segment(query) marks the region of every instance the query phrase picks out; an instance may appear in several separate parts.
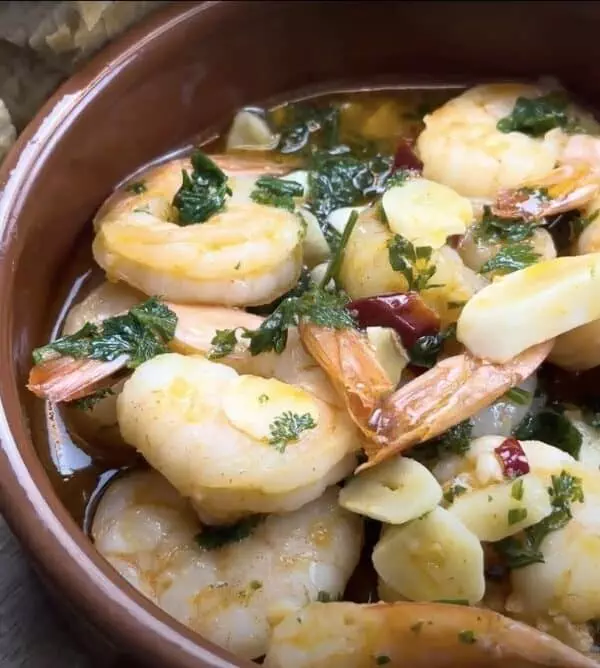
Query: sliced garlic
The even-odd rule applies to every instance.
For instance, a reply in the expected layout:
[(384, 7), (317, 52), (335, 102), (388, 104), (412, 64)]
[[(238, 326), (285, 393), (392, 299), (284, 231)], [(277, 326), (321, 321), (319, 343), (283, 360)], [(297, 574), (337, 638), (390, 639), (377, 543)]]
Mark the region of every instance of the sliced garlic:
[(430, 513), (405, 525), (387, 528), (383, 536), (375, 547), (372, 559), (376, 571), (385, 584), (400, 595), (416, 601), (449, 600), (468, 600), (470, 604), (480, 601), (485, 589), (483, 550), (479, 541), (455, 516), (438, 506)]
[(427, 246), (437, 249), (444, 245), (449, 235), (464, 234), (474, 217), (473, 208), (470, 200), (459, 195), (449, 187), (426, 179), (414, 179), (386, 191), (382, 198), (382, 204), (389, 225), (392, 231), (406, 238), (416, 246)]
[(561, 257), (535, 264), (506, 276), (488, 285), (471, 298), (462, 311), (457, 324), (457, 337), (474, 355), (498, 363), (506, 362), (532, 346), (551, 339), (575, 328), (600, 318), (600, 301), (597, 296), (600, 285), (600, 252), (583, 256)]
[(367, 338), (375, 350), (375, 355), (394, 386), (398, 385), (403, 371), (409, 362), (409, 357), (397, 333), (392, 328), (376, 327), (366, 327)]
[(531, 474), (527, 474), (512, 481), (488, 486), (479, 490), (468, 491), (455, 498), (448, 510), (482, 541), (493, 542), (501, 540), (539, 522), (550, 514), (552, 509), (546, 483)]
[(271, 435), (270, 431), (275, 419), (288, 412), (300, 415), (309, 414), (316, 426), (319, 418), (319, 409), (309, 393), (298, 387), (273, 379), (267, 379), (255, 376), (246, 375), (239, 377), (232, 382), (223, 401), (223, 409), (228, 420), (237, 429), (244, 432), (254, 439), (268, 441)]
[(418, 517), (434, 509), (439, 503), (442, 497), (442, 489), (431, 473), (421, 464), (414, 460), (399, 456), (353, 477), (340, 491), (339, 500), (340, 505), (350, 511), (390, 524), (402, 524)]
[(306, 223), (306, 232), (303, 244), (304, 263), (310, 269), (321, 263), (329, 257), (330, 253), (330, 249), (328, 244), (316, 218), (308, 209), (300, 208), (298, 212)]
[(236, 115), (232, 123), (226, 143), (227, 150), (273, 150), (277, 145), (279, 140), (279, 136), (272, 132), (266, 120), (256, 113), (248, 110), (241, 110)]

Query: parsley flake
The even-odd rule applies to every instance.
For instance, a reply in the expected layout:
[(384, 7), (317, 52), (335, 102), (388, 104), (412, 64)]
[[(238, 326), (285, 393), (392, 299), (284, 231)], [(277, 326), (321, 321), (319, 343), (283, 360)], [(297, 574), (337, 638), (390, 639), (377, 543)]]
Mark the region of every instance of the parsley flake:
[(520, 270), (535, 263), (539, 260), (540, 256), (529, 243), (517, 243), (503, 247), (495, 256), (490, 259), (481, 267), (480, 272), (482, 274), (494, 271), (501, 273), (508, 273)]
[(243, 519), (233, 525), (225, 526), (204, 526), (202, 530), (195, 538), (196, 543), (202, 548), (206, 550), (211, 550), (218, 549), (232, 543), (236, 543), (248, 538), (259, 524), (265, 517), (261, 515), (255, 515)]
[(233, 352), (238, 342), (236, 334), (237, 330), (235, 329), (229, 329), (227, 330), (216, 330), (216, 334), (211, 341), (211, 348), (208, 353), (207, 357), (211, 360), (219, 359), (225, 357)]
[(476, 638), (475, 633), (471, 630), (464, 630), (458, 633), (458, 637), (459, 641), (465, 644), (473, 644), (476, 642)]
[(504, 398), (505, 399), (516, 405), (527, 405), (531, 401), (532, 397), (532, 393), (517, 387), (513, 387), (505, 393)]
[(304, 194), (304, 189), (302, 185), (293, 181), (283, 179), (271, 176), (262, 176), (256, 182), (256, 186), (250, 196), (253, 201), (257, 203), (284, 209), (293, 212), (295, 208), (294, 197), (300, 197)]
[(147, 192), (147, 187), (143, 181), (137, 181), (129, 183), (125, 188), (125, 191), (131, 193), (138, 195)]
[(567, 130), (574, 130), (574, 124), (567, 112), (568, 100), (561, 92), (553, 92), (536, 98), (518, 97), (511, 113), (498, 121), (497, 128), (500, 132), (507, 133), (517, 131), (533, 137), (541, 137), (554, 128), (561, 128)]
[(430, 263), (433, 250), (431, 247), (415, 247), (409, 240), (397, 234), (388, 241), (388, 255), (390, 264), (393, 270), (402, 273), (408, 283), (408, 291), (420, 292), (426, 289), (441, 286), (433, 285), (428, 285), (436, 270), (435, 264)]
[(227, 184), (228, 180), (226, 174), (205, 154), (199, 150), (195, 150), (191, 156), (192, 172), (182, 171), (182, 184), (173, 199), (173, 206), (177, 211), (177, 225), (184, 226), (206, 222), (211, 216), (224, 209), (226, 197), (233, 194)]
[(298, 441), (301, 433), (310, 429), (314, 429), (317, 425), (310, 413), (305, 413), (301, 415), (290, 411), (286, 411), (274, 419), (270, 426), (270, 433), (269, 444), (273, 446), (278, 451), (283, 453), (289, 443)]
[(73, 334), (62, 337), (33, 351), (33, 362), (38, 364), (57, 356), (70, 356), (78, 359), (85, 358), (111, 362), (123, 354), (128, 356), (127, 367), (134, 368), (153, 357), (168, 351), (166, 344), (173, 338), (177, 322), (177, 316), (163, 303), (154, 297), (133, 307), (126, 314), (108, 318), (99, 324), (86, 323), (82, 328)]
[(507, 516), (508, 525), (511, 526), (524, 520), (527, 516), (527, 508), (513, 508), (509, 510)]
[(511, 488), (511, 495), (513, 499), (520, 501), (523, 499), (524, 489), (523, 480), (519, 478), (519, 479), (514, 482)]
[(106, 388), (97, 391), (92, 394), (68, 403), (69, 405), (80, 410), (88, 411), (93, 409), (97, 403), (108, 396), (114, 395), (114, 391), (110, 388)]

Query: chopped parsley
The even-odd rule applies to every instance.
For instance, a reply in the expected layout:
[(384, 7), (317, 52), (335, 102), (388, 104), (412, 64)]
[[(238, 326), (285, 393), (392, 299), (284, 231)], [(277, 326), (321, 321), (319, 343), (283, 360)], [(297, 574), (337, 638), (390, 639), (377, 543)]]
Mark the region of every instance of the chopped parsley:
[(527, 508), (513, 508), (509, 510), (507, 516), (508, 525), (511, 526), (524, 520), (527, 516)]
[(346, 246), (357, 222), (359, 216), (356, 211), (352, 211), (347, 222), (338, 244), (336, 248), (333, 252), (330, 259), (324, 276), (319, 286), (324, 289), (327, 285), (332, 278), (338, 291), (342, 287), (340, 283), (339, 276), (342, 264)]
[(224, 208), (226, 197), (233, 193), (227, 184), (228, 180), (226, 174), (205, 154), (197, 149), (191, 154), (192, 173), (182, 170), (182, 184), (173, 199), (173, 206), (177, 211), (177, 225), (184, 226), (206, 222), (210, 217)]
[(269, 426), (270, 432), (269, 444), (279, 451), (283, 453), (289, 443), (298, 441), (302, 432), (310, 429), (314, 429), (317, 425), (310, 413), (305, 413), (301, 415), (289, 411), (285, 411), (279, 416), (277, 416)]
[(257, 203), (285, 209), (293, 212), (295, 208), (294, 197), (300, 197), (304, 194), (304, 189), (302, 185), (293, 181), (278, 178), (271, 176), (262, 176), (256, 182), (256, 186), (250, 196), (253, 201)]
[(576, 125), (567, 113), (568, 100), (561, 92), (552, 92), (534, 99), (518, 97), (511, 113), (497, 122), (497, 129), (503, 133), (520, 132), (533, 137), (540, 137), (555, 128), (561, 128), (567, 131), (572, 131), (576, 129)]
[(582, 443), (582, 437), (580, 432), (560, 410), (558, 406), (545, 408), (536, 414), (529, 413), (515, 430), (514, 435), (518, 440), (539, 440), (558, 448), (578, 459)]
[(541, 544), (548, 534), (564, 527), (572, 519), (571, 504), (584, 501), (584, 495), (580, 479), (563, 470), (559, 475), (553, 475), (551, 479), (551, 485), (548, 489), (553, 510), (551, 514), (536, 524), (525, 529), (520, 537), (508, 537), (495, 544), (496, 548), (506, 561), (507, 566), (511, 569), (515, 569), (525, 567), (535, 563), (544, 563), (544, 558), (540, 548)]
[(476, 643), (476, 638), (475, 633), (471, 630), (464, 630), (458, 633), (458, 637), (459, 641), (465, 644), (469, 644), (470, 645)]
[(511, 495), (515, 500), (522, 501), (524, 493), (524, 489), (523, 480), (519, 478), (519, 479), (514, 482), (511, 488)]
[(249, 588), (254, 591), (256, 591), (262, 588), (264, 584), (260, 581), (256, 580), (252, 580), (249, 584)]
[(433, 248), (425, 246), (415, 247), (409, 240), (397, 234), (388, 241), (388, 255), (390, 264), (393, 270), (402, 273), (408, 283), (408, 291), (420, 292), (428, 288), (439, 287), (435, 285), (428, 285), (436, 270), (435, 264), (430, 263)]
[(504, 218), (493, 214), (489, 206), (484, 206), (482, 218), (479, 225), (476, 228), (476, 237), (484, 241), (491, 242), (520, 242), (531, 237), (535, 230), (535, 224), (509, 218)]
[(452, 454), (459, 455), (464, 455), (469, 449), (473, 426), (472, 421), (468, 419), (452, 427), (438, 437), (428, 440), (410, 452), (411, 456), (419, 461), (424, 462), (437, 460), (446, 455)]
[(295, 103), (278, 112), (283, 112), (283, 123), (278, 126), (280, 138), (277, 150), (282, 153), (287, 154), (300, 152), (307, 148), (312, 134), (320, 139), (320, 144), (327, 148), (331, 148), (339, 144), (339, 117), (340, 113), (339, 106), (331, 104), (326, 106), (318, 106), (308, 103)]
[(263, 404), (269, 401), (270, 399), (270, 397), (266, 394), (261, 394), (258, 398), (259, 404)]
[(69, 402), (69, 405), (80, 410), (88, 411), (93, 409), (98, 402), (109, 396), (114, 395), (114, 391), (110, 388), (103, 388), (105, 389), (98, 390), (92, 394), (82, 398)]
[(233, 525), (225, 526), (204, 526), (202, 530), (195, 538), (196, 543), (202, 548), (206, 550), (211, 550), (218, 549), (232, 543), (236, 543), (248, 538), (259, 524), (265, 517), (261, 515), (255, 515), (243, 519)]
[(211, 341), (211, 348), (207, 356), (211, 360), (220, 359), (232, 353), (237, 345), (236, 329), (228, 329), (226, 330), (216, 330), (216, 334)]
[(125, 187), (125, 191), (131, 193), (138, 195), (147, 192), (147, 187), (143, 181), (136, 181), (132, 182)]
[(173, 338), (177, 322), (177, 316), (163, 303), (154, 297), (133, 307), (126, 314), (109, 318), (97, 325), (88, 322), (74, 334), (65, 336), (33, 351), (33, 362), (38, 364), (57, 356), (67, 356), (105, 361), (112, 361), (122, 355), (128, 355), (127, 367), (134, 368), (151, 358), (168, 351), (166, 344)]
[(495, 271), (501, 273), (508, 273), (520, 270), (535, 263), (539, 260), (540, 256), (529, 243), (516, 243), (504, 247), (493, 257), (484, 263), (480, 270), (481, 274)]
[[(300, 321), (309, 321), (319, 326), (340, 329), (356, 327), (356, 323), (350, 313), (345, 307), (348, 302), (346, 295), (332, 293), (315, 286), (298, 296), (292, 295), (283, 300), (267, 318), (263, 321), (258, 329), (252, 331), (241, 327), (241, 336), (250, 340), (249, 349), (252, 355), (273, 351), (280, 353), (284, 350), (287, 343), (287, 332), (290, 327), (297, 326)], [(231, 337), (236, 335), (236, 330), (221, 330), (219, 336), (215, 336), (211, 342), (214, 349), (221, 345), (221, 350), (227, 350)]]
[(464, 486), (458, 483), (454, 483), (443, 493), (443, 498), (446, 502), (452, 504), (456, 497), (461, 495), (467, 491), (467, 487)]
[(531, 401), (532, 397), (532, 393), (517, 387), (513, 387), (505, 393), (504, 398), (505, 399), (516, 405), (527, 405)]
[(435, 334), (420, 336), (409, 349), (408, 353), (411, 364), (425, 368), (432, 368), (437, 362), (438, 357), (444, 345), (447, 340), (454, 337), (456, 333), (456, 325), (452, 324), (445, 329)]

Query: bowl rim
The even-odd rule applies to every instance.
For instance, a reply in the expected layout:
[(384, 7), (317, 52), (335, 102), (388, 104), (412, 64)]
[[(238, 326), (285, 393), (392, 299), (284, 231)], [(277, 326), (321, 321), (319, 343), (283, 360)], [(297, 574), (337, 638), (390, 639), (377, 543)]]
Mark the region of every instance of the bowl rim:
[(36, 166), (60, 139), (72, 121), (118, 73), (131, 66), (140, 55), (180, 24), (203, 13), (228, 12), (238, 4), (215, 0), (191, 2), (174, 2), (157, 10), (100, 50), (87, 63), (60, 85), (22, 132), (0, 166), (0, 359), (4, 370), (0, 377), (0, 512), (27, 552), (37, 570), (65, 602), (71, 604), (77, 613), (103, 632), (104, 637), (116, 641), (117, 650), (130, 650), (154, 664), (182, 667), (233, 668), (256, 665), (239, 659), (185, 627), (145, 598), (105, 561), (60, 501), (37, 455), (22, 411), (12, 354), (13, 344), (10, 296), (14, 291), (14, 266), (23, 242), (19, 238), (19, 217), (37, 173)]

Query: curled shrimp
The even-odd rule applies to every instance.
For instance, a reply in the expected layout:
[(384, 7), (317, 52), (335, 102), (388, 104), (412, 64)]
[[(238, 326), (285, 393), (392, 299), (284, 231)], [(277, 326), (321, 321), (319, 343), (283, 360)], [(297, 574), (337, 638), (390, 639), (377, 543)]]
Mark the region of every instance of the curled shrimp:
[(109, 280), (121, 280), (149, 295), (162, 295), (165, 299), (183, 303), (213, 303), (231, 305), (259, 305), (269, 303), (289, 290), (297, 281), (301, 271), (304, 224), (299, 217), (285, 209), (255, 203), (248, 197), (257, 177), (262, 174), (282, 174), (289, 170), (285, 165), (253, 158), (214, 156), (215, 160), (231, 177), (228, 183), (233, 192), (224, 209), (210, 217), (206, 222), (182, 227), (173, 223), (172, 201), (182, 182), (182, 169), (191, 169), (189, 159), (177, 159), (151, 169), (143, 175), (143, 193), (130, 192), (127, 187), (120, 189), (102, 206), (94, 221), (96, 236), (92, 244), (95, 261), (106, 271)]
[(137, 471), (114, 479), (102, 496), (94, 516), (91, 533), (97, 550), (132, 585), (167, 613), (207, 639), (243, 658), (257, 658), (265, 653), (272, 624), (321, 596), (340, 597), (358, 561), (362, 545), (362, 520), (338, 505), (336, 488), (328, 489), (323, 496), (293, 513), (271, 516), (237, 529), (237, 540), (210, 541), (210, 536), (227, 538), (227, 529), (214, 533), (201, 525), (189, 504), (155, 471)]
[(343, 602), (339, 603), (313, 603), (297, 614), (286, 617), (274, 630), (264, 664), (266, 668), (362, 668), (366, 666), (387, 665), (391, 668), (448, 668), (456, 666), (479, 668), (483, 666), (530, 668), (545, 666), (569, 668), (593, 668), (597, 663), (563, 644), (557, 640), (526, 625), (485, 609), (449, 604), (404, 602), (365, 605)]

